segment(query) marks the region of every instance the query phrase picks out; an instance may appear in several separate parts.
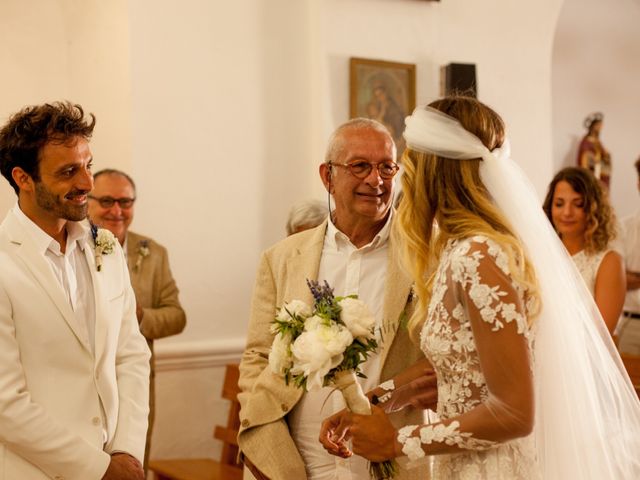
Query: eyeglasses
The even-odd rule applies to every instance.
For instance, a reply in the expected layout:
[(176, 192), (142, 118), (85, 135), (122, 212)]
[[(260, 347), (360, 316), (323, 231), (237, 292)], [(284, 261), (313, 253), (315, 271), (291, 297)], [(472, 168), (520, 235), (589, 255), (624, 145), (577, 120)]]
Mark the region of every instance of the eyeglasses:
[(136, 198), (130, 198), (126, 197), (122, 198), (115, 198), (108, 196), (96, 197), (89, 195), (88, 198), (98, 201), (102, 208), (111, 208), (116, 202), (121, 209), (128, 209), (132, 207)]
[(393, 178), (400, 168), (395, 162), (381, 162), (373, 164), (365, 161), (355, 161), (357, 162), (343, 164), (337, 163), (330, 163), (330, 165), (346, 168), (355, 178), (363, 179), (369, 176), (374, 166), (376, 167), (379, 175), (382, 179), (389, 179)]

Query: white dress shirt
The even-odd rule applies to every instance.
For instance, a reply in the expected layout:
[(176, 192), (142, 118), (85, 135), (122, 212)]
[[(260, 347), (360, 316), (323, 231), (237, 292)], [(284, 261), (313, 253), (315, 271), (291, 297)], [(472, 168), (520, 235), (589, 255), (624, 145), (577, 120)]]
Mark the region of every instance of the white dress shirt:
[(26, 216), (16, 203), (14, 212), (37, 246), (39, 250), (48, 261), (56, 278), (63, 289), (76, 318), (76, 325), (81, 336), (81, 341), (90, 347), (91, 351), (95, 351), (95, 302), (92, 278), (84, 252), (84, 241), (90, 232), (76, 222), (67, 221), (67, 239), (65, 252), (62, 253), (59, 243)]
[[(370, 243), (358, 249), (350, 241), (346, 235), (339, 231), (330, 220), (328, 223), (317, 280), (322, 283), (326, 280), (334, 290), (334, 295), (339, 296), (357, 294), (359, 299), (367, 304), (376, 318), (377, 332), (382, 325), (385, 285), (388, 256), (388, 242), (390, 231), (391, 213), (385, 225)], [(342, 395), (329, 386), (315, 392), (306, 392), (288, 416), (290, 431), (305, 463), (309, 480), (369, 480), (367, 461), (358, 456), (345, 459), (330, 455), (324, 449), (318, 440), (321, 423), (327, 417), (345, 407)], [(379, 354), (370, 356), (366, 363), (362, 364), (361, 368), (367, 379), (358, 379), (365, 393), (379, 384), (380, 359)]]
[[(635, 214), (622, 220), (620, 235), (616, 242), (616, 247), (624, 258), (625, 268), (631, 271), (640, 272), (640, 211)], [(640, 313), (640, 289), (627, 291), (625, 301), (624, 310), (635, 313)]]
[[(614, 244), (614, 248), (623, 256), (626, 270), (636, 272), (640, 272), (640, 211), (635, 214), (624, 219), (621, 224), (620, 233)], [(618, 347), (620, 352), (636, 355), (640, 355), (640, 319), (630, 317), (623, 314), (616, 330), (616, 333), (619, 339)], [(629, 312), (633, 314), (640, 314), (640, 289), (628, 290), (625, 297), (624, 312)]]

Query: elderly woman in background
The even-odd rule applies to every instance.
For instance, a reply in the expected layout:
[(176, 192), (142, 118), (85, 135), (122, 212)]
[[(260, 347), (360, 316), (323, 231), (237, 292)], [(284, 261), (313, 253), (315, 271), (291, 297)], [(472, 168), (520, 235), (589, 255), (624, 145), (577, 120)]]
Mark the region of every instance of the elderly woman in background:
[(290, 210), (286, 226), (287, 237), (289, 236), (320, 225), (328, 216), (328, 208), (326, 203), (318, 200), (305, 200), (294, 204)]
[(623, 308), (626, 288), (624, 264), (621, 256), (609, 247), (615, 235), (615, 216), (601, 185), (591, 172), (583, 168), (567, 167), (557, 173), (550, 184), (543, 206), (545, 212), (574, 261), (593, 296), (610, 333), (613, 333)]

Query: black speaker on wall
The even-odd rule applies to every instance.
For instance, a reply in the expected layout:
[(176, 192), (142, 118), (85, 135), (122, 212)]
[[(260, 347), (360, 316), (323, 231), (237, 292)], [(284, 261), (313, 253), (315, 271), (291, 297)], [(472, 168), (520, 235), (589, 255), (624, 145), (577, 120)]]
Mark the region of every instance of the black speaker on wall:
[(449, 95), (453, 93), (463, 93), (477, 98), (476, 64), (450, 63), (444, 67), (444, 94)]

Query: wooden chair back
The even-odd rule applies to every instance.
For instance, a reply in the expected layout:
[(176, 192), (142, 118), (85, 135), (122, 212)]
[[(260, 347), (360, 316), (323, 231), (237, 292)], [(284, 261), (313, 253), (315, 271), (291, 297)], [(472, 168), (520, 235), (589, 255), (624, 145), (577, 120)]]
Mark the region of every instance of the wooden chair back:
[(220, 463), (235, 466), (242, 469), (242, 465), (237, 462), (238, 454), (238, 445), (237, 438), (240, 425), (239, 413), (240, 409), (240, 405), (237, 398), (239, 391), (238, 383), (239, 375), (239, 368), (237, 364), (228, 364), (226, 368), (222, 392), (222, 397), (230, 401), (230, 407), (227, 419), (227, 423), (225, 427), (221, 426), (216, 426), (214, 430), (214, 438), (222, 441), (223, 445)]
[(242, 480), (243, 474), (243, 466), (237, 462), (238, 447), (237, 436), (240, 424), (239, 417), (240, 406), (237, 397), (239, 390), (238, 383), (239, 369), (237, 364), (228, 364), (226, 368), (222, 391), (222, 397), (230, 401), (230, 406), (226, 426), (215, 426), (213, 434), (214, 438), (222, 441), (223, 445), (220, 460), (216, 461), (208, 458), (194, 459), (178, 459), (152, 460), (149, 464), (149, 468), (154, 474), (156, 480)]

